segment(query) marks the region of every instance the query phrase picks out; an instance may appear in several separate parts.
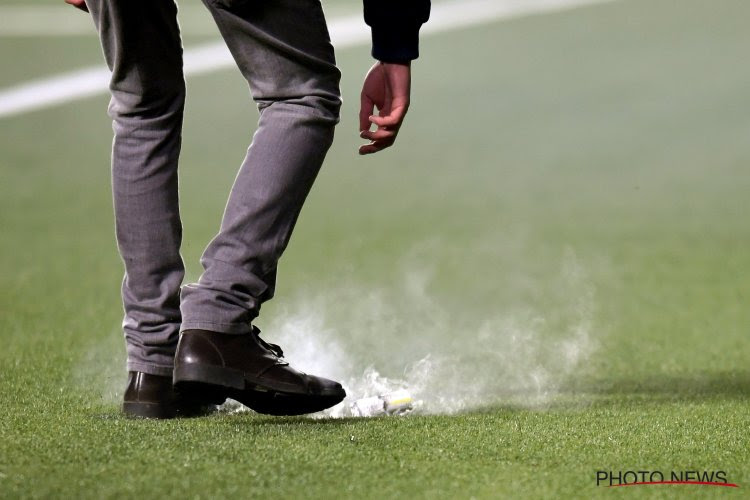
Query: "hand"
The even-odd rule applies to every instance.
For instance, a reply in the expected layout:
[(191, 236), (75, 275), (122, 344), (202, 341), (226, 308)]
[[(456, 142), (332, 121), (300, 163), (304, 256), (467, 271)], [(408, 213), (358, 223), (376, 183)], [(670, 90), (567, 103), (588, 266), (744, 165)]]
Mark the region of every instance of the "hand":
[[(408, 110), (410, 99), (410, 63), (402, 64), (377, 62), (369, 71), (365, 78), (361, 95), (361, 107), (359, 115), (360, 127), (360, 137), (372, 142), (359, 148), (359, 154), (364, 155), (375, 153), (393, 145), (401, 125)], [(371, 124), (376, 125), (376, 131), (370, 131)], [(373, 116), (375, 106), (378, 110), (378, 116)]]
[(64, 0), (65, 2), (66, 3), (72, 5), (77, 8), (83, 11), (88, 12), (88, 9), (86, 5), (84, 0)]

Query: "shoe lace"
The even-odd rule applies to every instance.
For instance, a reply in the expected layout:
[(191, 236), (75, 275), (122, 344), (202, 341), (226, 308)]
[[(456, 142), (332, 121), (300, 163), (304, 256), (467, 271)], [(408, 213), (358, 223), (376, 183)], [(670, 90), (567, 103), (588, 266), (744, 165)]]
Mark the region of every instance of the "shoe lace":
[(279, 345), (270, 343), (267, 342), (260, 337), (261, 332), (259, 328), (253, 325), (252, 328), (252, 332), (255, 337), (260, 345), (266, 349), (271, 352), (279, 358), (285, 357), (283, 351)]

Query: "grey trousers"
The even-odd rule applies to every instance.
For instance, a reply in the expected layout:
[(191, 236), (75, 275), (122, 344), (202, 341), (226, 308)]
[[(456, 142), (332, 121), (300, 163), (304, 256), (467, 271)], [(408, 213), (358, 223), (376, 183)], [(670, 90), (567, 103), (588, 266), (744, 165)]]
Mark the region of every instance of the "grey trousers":
[(209, 243), (201, 259), (204, 271), (198, 282), (180, 287), (185, 273), (180, 251), (182, 234), (178, 198), (178, 170), (185, 91), (180, 34), (174, 0), (86, 0), (102, 43), (105, 60), (112, 71), (109, 113), (113, 120), (112, 182), (118, 247), (126, 268), (122, 292), (125, 314), (123, 325), (127, 345), (128, 369), (159, 375), (171, 375), (179, 331), (196, 328), (232, 334), (247, 334), (264, 301), (273, 297), (278, 260), (287, 245), (295, 222), (331, 143), (340, 108), (339, 73), (319, 0), (204, 0), (249, 87), (260, 111), (259, 125), (232, 188), (218, 234)]

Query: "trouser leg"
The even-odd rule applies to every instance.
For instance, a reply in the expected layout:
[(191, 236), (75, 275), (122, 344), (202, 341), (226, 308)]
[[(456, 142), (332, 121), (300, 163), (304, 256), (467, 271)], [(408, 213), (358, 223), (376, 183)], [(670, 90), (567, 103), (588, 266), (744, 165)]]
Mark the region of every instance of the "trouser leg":
[(258, 128), (231, 191), (219, 232), (206, 249), (201, 259), (204, 270), (199, 282), (184, 286), (182, 292), (183, 329), (203, 329), (227, 333), (247, 333), (263, 302), (273, 296), (278, 261), (287, 244), (303, 204), (331, 144), (340, 106), (339, 82), (340, 78), (319, 0), (204, 0), (250, 88), (261, 113)]
[(118, 247), (125, 266), (122, 294), (125, 312), (123, 324), (127, 347), (128, 369), (159, 375), (170, 375), (181, 319), (179, 307), (179, 288), (185, 271), (179, 251), (182, 232), (178, 204), (177, 171), (185, 93), (182, 65), (182, 49), (174, 0), (86, 0), (100, 36), (106, 62), (112, 71), (109, 113), (113, 120), (112, 181)]

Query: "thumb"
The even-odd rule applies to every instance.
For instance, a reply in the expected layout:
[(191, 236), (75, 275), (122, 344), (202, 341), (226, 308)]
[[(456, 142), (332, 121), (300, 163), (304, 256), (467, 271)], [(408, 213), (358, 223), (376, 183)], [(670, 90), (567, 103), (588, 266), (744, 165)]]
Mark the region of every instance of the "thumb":
[(398, 128), (402, 123), (406, 114), (407, 107), (403, 105), (393, 107), (390, 111), (390, 113), (384, 116), (370, 116), (369, 121), (380, 127)]

